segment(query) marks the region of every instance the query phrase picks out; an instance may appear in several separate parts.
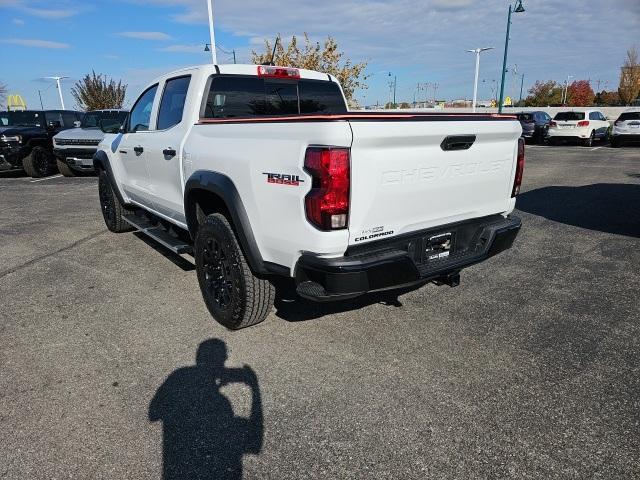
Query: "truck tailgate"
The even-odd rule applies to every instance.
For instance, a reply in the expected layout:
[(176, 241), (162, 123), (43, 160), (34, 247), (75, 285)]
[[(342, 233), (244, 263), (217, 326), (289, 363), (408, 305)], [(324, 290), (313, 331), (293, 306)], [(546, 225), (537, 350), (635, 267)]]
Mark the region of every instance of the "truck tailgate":
[[(511, 193), (521, 127), (516, 119), (459, 117), (452, 121), (440, 121), (437, 116), (406, 120), (360, 120), (350, 121), (353, 137), (351, 152), (351, 192), (349, 230), (349, 245), (358, 244), (432, 227), (484, 216), (511, 211), (514, 205)], [(464, 140), (474, 141), (469, 148), (464, 149)], [(454, 148), (442, 147), (445, 140)]]

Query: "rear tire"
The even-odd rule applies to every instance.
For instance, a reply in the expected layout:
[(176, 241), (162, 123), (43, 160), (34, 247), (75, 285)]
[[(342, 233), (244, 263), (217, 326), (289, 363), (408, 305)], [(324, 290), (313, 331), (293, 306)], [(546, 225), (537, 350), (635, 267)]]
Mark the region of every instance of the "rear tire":
[(68, 177), (75, 177), (76, 175), (74, 171), (64, 162), (58, 159), (57, 160), (57, 166), (59, 171), (63, 176)]
[(110, 231), (116, 233), (124, 232), (133, 230), (133, 227), (122, 218), (127, 212), (126, 208), (121, 204), (114, 192), (110, 181), (105, 171), (101, 170), (99, 174), (98, 184), (99, 188), (99, 196), (100, 204), (105, 224)]
[(213, 318), (219, 323), (227, 328), (235, 330), (258, 324), (266, 318), (274, 304), (275, 289), (269, 281), (254, 276), (240, 247), (229, 221), (221, 214), (212, 214), (207, 216), (199, 227), (195, 241), (195, 260), (198, 280), (205, 304)]
[(39, 146), (35, 146), (28, 156), (22, 160), (23, 168), (28, 175), (34, 178), (39, 178), (48, 176), (54, 173), (54, 168), (51, 162), (51, 155), (47, 150)]
[(589, 137), (589, 138), (583, 140), (583, 143), (582, 143), (584, 147), (592, 147), (595, 139), (595, 131), (592, 131)]

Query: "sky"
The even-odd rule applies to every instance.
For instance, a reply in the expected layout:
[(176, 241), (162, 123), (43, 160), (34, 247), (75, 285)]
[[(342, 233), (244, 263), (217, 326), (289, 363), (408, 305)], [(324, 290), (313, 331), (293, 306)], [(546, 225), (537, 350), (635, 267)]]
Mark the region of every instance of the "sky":
[[(214, 20), (219, 64), (233, 62), (230, 52), (235, 49), (238, 63), (249, 63), (252, 49), (263, 50), (263, 40), (280, 34), (284, 39), (307, 32), (313, 41), (322, 41), (328, 34), (334, 37), (347, 58), (355, 62), (367, 61), (368, 89), (357, 92), (359, 104), (385, 103), (389, 98), (389, 71), (397, 80), (397, 102), (434, 97), (434, 87), (418, 89), (418, 84), (438, 84), (436, 94), (439, 99), (472, 98), (475, 58), (465, 50), (481, 47), (495, 47), (481, 56), (479, 98), (489, 99), (500, 80), (509, 0), (325, 0), (321, 1), (283, 0), (274, 3), (261, 0), (214, 0)], [(126, 105), (131, 105), (144, 86), (158, 75), (183, 66), (211, 62), (203, 47), (209, 40), (206, 0), (55, 0), (0, 0), (0, 82), (7, 84), (9, 94), (21, 93), (30, 108), (40, 108), (39, 91), (45, 108), (60, 108), (55, 83), (42, 77), (58, 75), (71, 77), (61, 84), (67, 108), (76, 106), (69, 90), (77, 80), (93, 70), (129, 84)], [(506, 94), (519, 98), (522, 75), (525, 93), (536, 80), (590, 79), (593, 87), (616, 89), (626, 50), (635, 45), (640, 51), (640, 0), (523, 0), (526, 12), (512, 15)]]

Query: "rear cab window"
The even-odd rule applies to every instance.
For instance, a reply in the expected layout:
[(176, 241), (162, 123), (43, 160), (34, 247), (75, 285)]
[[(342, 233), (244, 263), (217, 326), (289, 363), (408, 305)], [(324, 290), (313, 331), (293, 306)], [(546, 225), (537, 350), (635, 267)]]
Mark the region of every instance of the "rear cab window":
[(583, 112), (559, 112), (555, 115), (554, 120), (565, 121), (575, 121), (584, 120), (585, 118), (585, 113)]
[(178, 124), (182, 121), (185, 103), (190, 82), (192, 76), (188, 75), (169, 79), (166, 81), (159, 109), (157, 123), (157, 130), (164, 130)]
[(218, 75), (213, 77), (204, 110), (204, 118), (252, 118), (266, 116), (273, 116), (327, 114), (340, 114), (347, 113), (347, 108), (339, 87), (334, 81), (305, 79), (291, 80), (265, 79), (254, 76), (228, 75)]

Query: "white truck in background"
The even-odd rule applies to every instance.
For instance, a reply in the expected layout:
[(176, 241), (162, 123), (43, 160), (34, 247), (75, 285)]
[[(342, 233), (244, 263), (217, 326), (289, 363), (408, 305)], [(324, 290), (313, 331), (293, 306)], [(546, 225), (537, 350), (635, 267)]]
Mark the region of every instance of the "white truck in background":
[(457, 286), (460, 270), (510, 248), (522, 224), (512, 213), (522, 179), (525, 158), (520, 125), (515, 117), (485, 114), (349, 112), (341, 89), (335, 77), (314, 71), (265, 65), (203, 65), (172, 72), (153, 81), (137, 99), (119, 134), (105, 136), (93, 160), (99, 175), (99, 195), (106, 226), (115, 233), (136, 228), (178, 253), (193, 253), (201, 291), (211, 315), (227, 328), (236, 329), (259, 323), (269, 314), (274, 298), (273, 276), (293, 277), (300, 296), (317, 301), (348, 299), (367, 293), (436, 281)]

